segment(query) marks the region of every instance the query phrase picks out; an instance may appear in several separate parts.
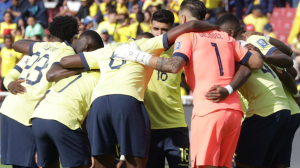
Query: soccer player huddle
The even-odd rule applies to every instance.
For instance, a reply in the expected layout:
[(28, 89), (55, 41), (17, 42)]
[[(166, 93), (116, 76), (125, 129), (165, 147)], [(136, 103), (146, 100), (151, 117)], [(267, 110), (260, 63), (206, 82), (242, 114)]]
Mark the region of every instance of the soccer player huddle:
[[(105, 47), (98, 33), (89, 30), (82, 33), (73, 44), (73, 38), (78, 32), (78, 21), (70, 16), (60, 16), (53, 19), (48, 29), (51, 35), (50, 42), (37, 42), (29, 40), (20, 40), (13, 44), (13, 49), (26, 55), (5, 78), (4, 84), (12, 94), (5, 98), (1, 108), (1, 163), (17, 167), (37, 167), (59, 168), (60, 164), (64, 167), (80, 167), (111, 168), (115, 167), (142, 168), (164, 168), (166, 158), (170, 168), (190, 167), (189, 157), (193, 168), (231, 168), (233, 157), (236, 168), (289, 168), (294, 135), (300, 124), (299, 96), (294, 79), (296, 74), (291, 57), (292, 50), (280, 41), (260, 33), (245, 31), (236, 16), (228, 13), (218, 19), (214, 25), (204, 22), (206, 11), (205, 5), (200, 0), (183, 0), (179, 11), (180, 25), (173, 29), (174, 19), (173, 12), (166, 10), (159, 10), (153, 14), (151, 32), (141, 34), (125, 43), (118, 43)], [(181, 101), (180, 88), (181, 81), (188, 84), (193, 93), (193, 112), (191, 120), (191, 139), (189, 142), (189, 131), (185, 122), (184, 111)], [(243, 108), (246, 114), (244, 119)]]

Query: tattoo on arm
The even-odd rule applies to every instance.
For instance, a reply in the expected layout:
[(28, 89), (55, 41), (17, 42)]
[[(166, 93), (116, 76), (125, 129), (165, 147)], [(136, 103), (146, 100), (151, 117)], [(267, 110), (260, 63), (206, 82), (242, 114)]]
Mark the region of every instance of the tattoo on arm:
[(167, 58), (159, 57), (156, 64), (156, 68), (154, 69), (164, 72), (171, 73), (175, 73), (179, 72), (186, 63), (184, 59), (181, 57), (175, 56), (171, 58)]

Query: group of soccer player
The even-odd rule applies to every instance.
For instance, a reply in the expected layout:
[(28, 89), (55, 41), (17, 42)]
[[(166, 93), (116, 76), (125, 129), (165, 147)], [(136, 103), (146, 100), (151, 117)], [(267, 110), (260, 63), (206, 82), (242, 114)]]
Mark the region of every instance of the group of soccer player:
[[(285, 168), (290, 166), (291, 151), (294, 135), (300, 124), (299, 96), (294, 79), (296, 72), (292, 67), (291, 50), (284, 43), (260, 33), (245, 31), (236, 16), (228, 13), (218, 19), (214, 25), (203, 22), (206, 12), (205, 4), (198, 0), (183, 0), (179, 11), (180, 25), (173, 29), (174, 19), (173, 12), (166, 10), (159, 10), (153, 14), (151, 32), (140, 34), (136, 40), (132, 39), (125, 43), (119, 43), (105, 47), (99, 35), (93, 31), (84, 31), (73, 44), (73, 40), (78, 31), (78, 24), (76, 19), (70, 16), (60, 16), (53, 19), (48, 29), (51, 35), (50, 42), (37, 42), (29, 40), (19, 40), (12, 45), (15, 50), (26, 55), (5, 78), (4, 84), (12, 94), (5, 98), (1, 108), (1, 163), (17, 168), (26, 167), (36, 167), (59, 168), (60, 164), (64, 167), (85, 167), (108, 168), (125, 166), (129, 168), (164, 168), (166, 158), (170, 168), (189, 167), (189, 157), (193, 168), (230, 168), (234, 156), (234, 165), (238, 168)], [(185, 122), (184, 111), (181, 101), (180, 88), (181, 80), (192, 89), (194, 107), (191, 122), (191, 141), (189, 141), (189, 131)], [(247, 114), (242, 124), (244, 116), (243, 109)]]

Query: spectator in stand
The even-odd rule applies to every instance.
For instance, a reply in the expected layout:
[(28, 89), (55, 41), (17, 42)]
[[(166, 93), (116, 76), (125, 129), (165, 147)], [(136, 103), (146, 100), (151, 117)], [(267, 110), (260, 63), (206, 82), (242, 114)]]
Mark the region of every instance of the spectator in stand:
[(216, 9), (217, 19), (218, 19), (227, 13), (224, 7), (220, 7)]
[(134, 4), (138, 3), (139, 5), (139, 9), (143, 6), (143, 2), (140, 0), (129, 0), (128, 7), (130, 13), (138, 13), (133, 11), (132, 12), (132, 8)]
[(98, 5), (94, 2), (89, 1), (91, 0), (81, 0), (81, 6), (76, 16), (80, 19), (79, 20), (89, 27), (88, 29), (92, 27), (93, 27), (94, 22), (96, 22), (96, 16), (98, 12)]
[(81, 6), (81, 2), (77, 0), (65, 0), (63, 3), (63, 10), (60, 11), (57, 15), (57, 16), (62, 15), (68, 14), (74, 16), (76, 16)]
[(295, 58), (299, 57), (298, 58), (297, 60), (299, 64), (300, 62), (300, 56), (299, 58), (300, 52), (300, 32), (297, 36), (297, 37), (294, 38), (292, 42), (291, 48), (294, 53), (295, 53), (297, 57)]
[(243, 11), (244, 7), (246, 7), (247, 8), (246, 13), (246, 15), (250, 14), (252, 9), (254, 0), (237, 0), (235, 1), (236, 11), (236, 15), (238, 18), (238, 19), (242, 21)]
[(217, 9), (218, 7), (222, 7), (223, 5), (223, 1), (221, 0), (201, 0), (205, 5), (207, 9), (212, 9), (210, 10)]
[(45, 37), (44, 35), (43, 42), (49, 42), (50, 36), (51, 35), (46, 35)]
[(117, 42), (119, 42), (119, 35), (114, 31), (121, 26), (117, 22), (117, 15), (118, 17), (116, 10), (114, 9), (110, 9), (108, 14), (107, 21), (104, 21), (100, 23), (99, 24), (97, 32), (100, 34), (101, 34), (102, 30), (106, 29), (108, 31), (109, 35), (111, 35), (112, 36), (114, 41)]
[(110, 36), (108, 30), (107, 29), (103, 29), (100, 34), (101, 37), (103, 41), (104, 45), (105, 48), (108, 44), (114, 44), (117, 42), (113, 41), (113, 39), (111, 35)]
[(0, 22), (3, 22), (4, 20), (4, 14), (7, 12), (5, 11), (11, 7), (11, 0), (2, 0), (0, 4)]
[(43, 1), (32, 0), (28, 0), (28, 2), (29, 2), (25, 8), (22, 12), (21, 16), (26, 20), (27, 20), (29, 16), (34, 16), (36, 20), (36, 22), (42, 25), (44, 29), (48, 28), (48, 17), (46, 9), (45, 9)]
[[(79, 38), (82, 33), (86, 30), (86, 26), (82, 23), (79, 24), (79, 30), (77, 39), (78, 38)], [(74, 42), (73, 41), (73, 43), (74, 43)]]
[(152, 6), (153, 7), (157, 7), (157, 11), (159, 9), (164, 9), (165, 7), (164, 1), (162, 0), (146, 0), (144, 4), (143, 5), (142, 10), (145, 11), (149, 8), (148, 7)]
[(249, 24), (245, 26), (246, 31), (255, 31), (255, 27), (251, 24)]
[(262, 7), (262, 13), (268, 17), (268, 19), (270, 19), (273, 11), (274, 5), (274, 0), (260, 0), (260, 2), (259, 2)]
[(206, 9), (205, 21), (209, 23), (214, 24), (216, 20), (215, 16), (214, 18), (212, 13), (213, 11), (210, 9)]
[(252, 13), (248, 15), (244, 18), (244, 22), (247, 26), (247, 24), (251, 24), (254, 25), (255, 29), (257, 32), (261, 32), (262, 34), (264, 26), (268, 23), (269, 23), (269, 19), (265, 16), (263, 15), (262, 11), (262, 7), (259, 5), (255, 5), (254, 7), (253, 5)]
[(128, 5), (126, 1), (124, 0), (117, 0), (116, 10), (118, 14), (122, 14), (127, 13), (128, 9), (127, 7)]
[(183, 0), (178, 0), (180, 1), (176, 0), (168, 0), (167, 9), (173, 12), (174, 18), (175, 19), (174, 22), (174, 26), (180, 25), (179, 24), (179, 19), (178, 15), (180, 7), (181, 4)]
[[(143, 27), (145, 26), (143, 25), (144, 19), (144, 14), (141, 12), (137, 14), (137, 18), (135, 23), (130, 25), (129, 28), (129, 32), (128, 36), (131, 38), (135, 38), (134, 39), (138, 36), (137, 35), (144, 32)], [(145, 32), (147, 32), (146, 30)], [(148, 31), (149, 33), (149, 30)]]
[(151, 6), (153, 5), (149, 6), (147, 10), (152, 14), (150, 15), (152, 15), (157, 11), (160, 9), (162, 9), (161, 5), (155, 6)]
[(6, 90), (3, 84), (3, 81), (5, 77), (15, 66), (17, 62), (21, 59), (22, 55), (22, 54), (17, 52), (12, 49), (12, 45), (13, 41), (12, 40), (12, 36), (10, 35), (4, 37), (4, 41), (5, 47), (1, 50), (0, 54), (1, 76), (2, 79), (1, 84), (1, 90), (3, 91), (7, 91), (7, 88)]
[(4, 22), (1, 22), (0, 25), (0, 44), (1, 42), (0, 47), (3, 48), (4, 46), (4, 36), (9, 35), (11, 35), (12, 31), (15, 31), (13, 30), (17, 29), (17, 25), (16, 23), (12, 23), (12, 17), (11, 13), (7, 12), (5, 12), (4, 17)]
[(18, 23), (18, 21), (21, 17), (21, 10), (22, 12), (20, 4), (20, 0), (11, 0), (12, 4), (10, 8), (11, 9), (6, 9), (8, 10), (6, 11), (11, 13), (13, 17), (12, 22), (14, 23)]
[(151, 16), (152, 16), (150, 12), (149, 11), (145, 11), (144, 14), (144, 20), (142, 24), (141, 22), (141, 25), (143, 32), (150, 32), (151, 24)]
[(35, 35), (30, 39), (32, 40), (41, 42), (42, 40), (42, 36), (40, 35)]
[(134, 19), (136, 19), (136, 14), (140, 12), (141, 12), (141, 8), (140, 3), (136, 2), (134, 2), (133, 4), (132, 2), (131, 11), (132, 12), (129, 16), (129, 18)]
[(118, 22), (120, 25), (120, 27), (116, 29), (116, 32), (120, 38), (120, 42), (124, 42), (128, 41), (128, 37), (127, 34), (128, 36), (129, 26), (129, 20), (127, 12), (123, 13), (118, 13)]
[(18, 28), (14, 31), (13, 31), (12, 35), (13, 33), (14, 38), (14, 42), (21, 40), (22, 40), (25, 34), (25, 30), (24, 30), (20, 27), (16, 27)]
[(107, 6), (109, 6), (110, 5), (115, 7), (115, 1), (109, 0), (102, 0), (102, 3), (100, 3), (100, 10), (103, 16), (107, 14)]
[(277, 39), (277, 37), (275, 33), (273, 32), (273, 28), (271, 24), (270, 25), (269, 23), (265, 25), (264, 28), (263, 33), (269, 36)]
[(29, 16), (31, 17), (28, 17), (27, 23), (28, 25), (25, 30), (25, 39), (29, 39), (36, 35), (41, 35), (43, 39), (44, 35), (45, 37), (45, 33), (44, 29), (41, 24), (37, 23), (35, 17), (33, 16)]

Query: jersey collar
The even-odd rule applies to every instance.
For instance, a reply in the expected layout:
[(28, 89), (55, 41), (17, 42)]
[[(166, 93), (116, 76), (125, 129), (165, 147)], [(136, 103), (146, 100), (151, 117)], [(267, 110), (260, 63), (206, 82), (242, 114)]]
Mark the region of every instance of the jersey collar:
[(64, 43), (67, 43), (65, 44), (71, 47), (72, 47), (76, 54), (77, 54), (77, 53), (74, 47), (70, 44), (69, 43), (68, 41), (64, 41)]

